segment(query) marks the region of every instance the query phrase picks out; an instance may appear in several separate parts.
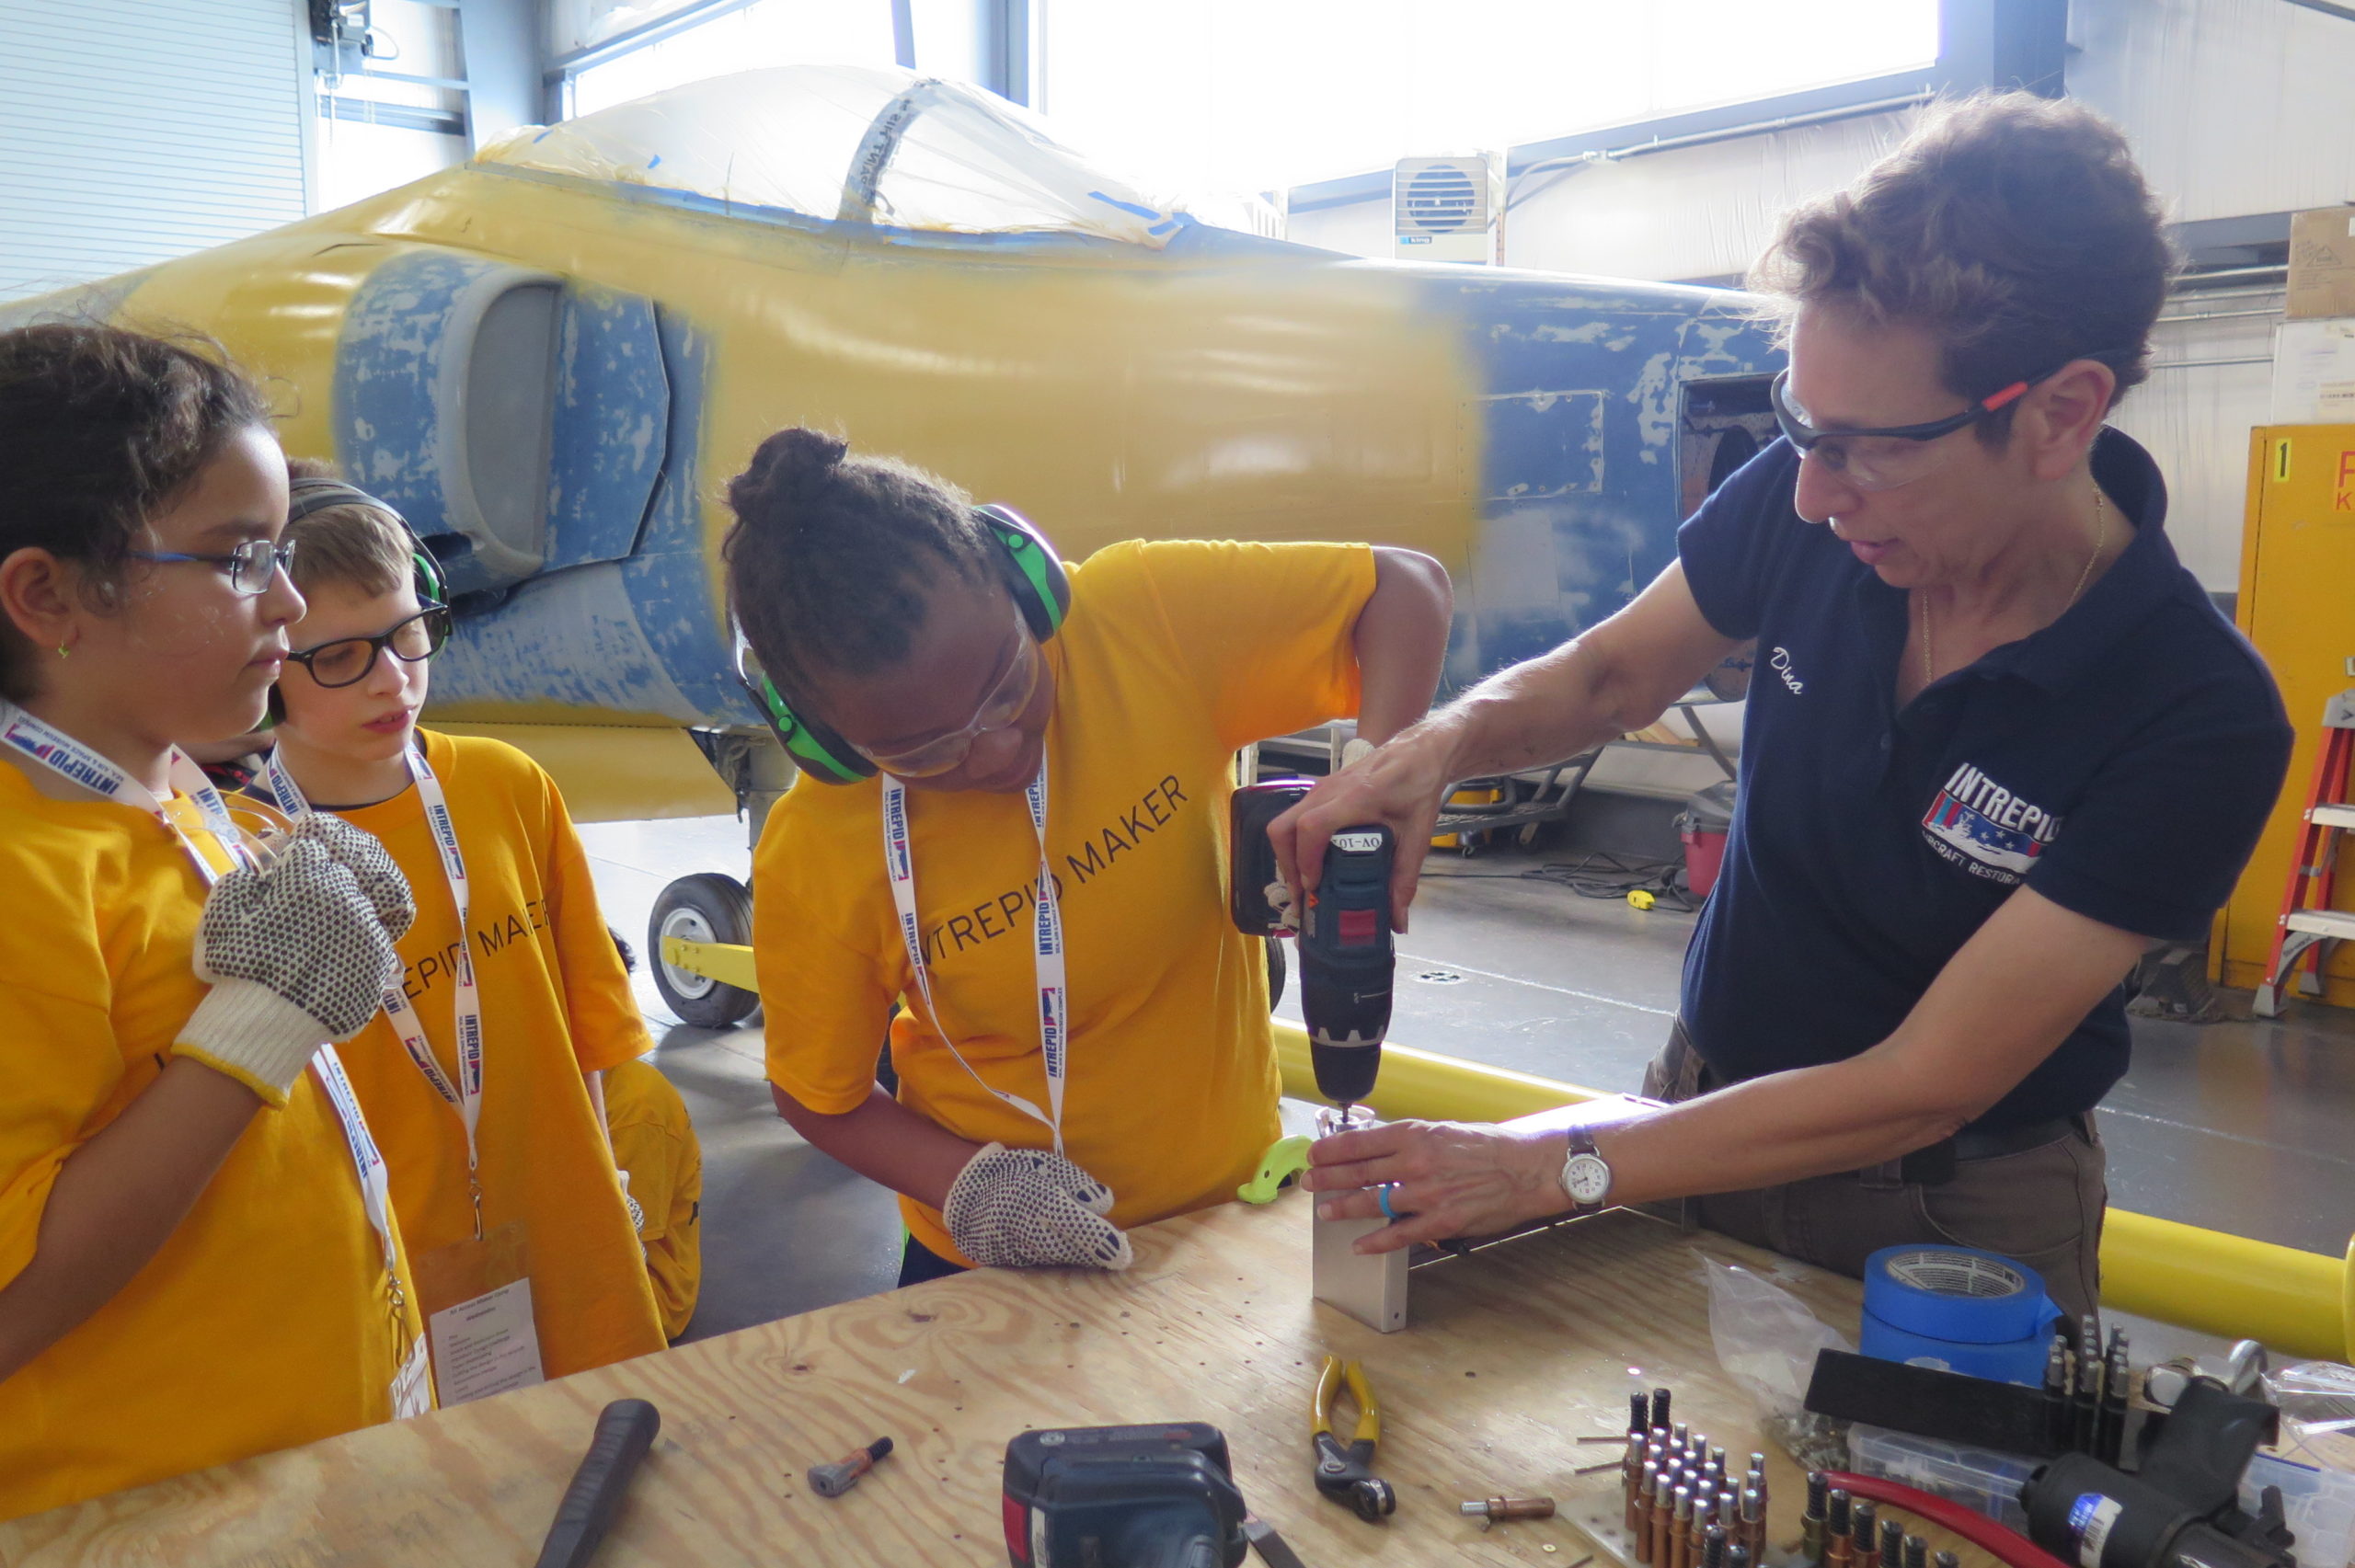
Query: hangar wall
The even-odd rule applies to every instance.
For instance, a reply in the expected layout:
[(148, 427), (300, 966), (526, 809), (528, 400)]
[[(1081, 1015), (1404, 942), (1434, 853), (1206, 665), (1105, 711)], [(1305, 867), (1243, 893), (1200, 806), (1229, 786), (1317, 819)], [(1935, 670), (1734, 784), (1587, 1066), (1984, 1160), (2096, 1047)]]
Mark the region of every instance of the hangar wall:
[(304, 77), (309, 46), (291, 0), (0, 0), (0, 164), (6, 168), (6, 198), (0, 201), (0, 301), (137, 268), (294, 221), (305, 212)]
[[(2069, 91), (2121, 122), (2177, 222), (2191, 223), (2275, 213), (2355, 199), (2355, 23), (2276, 0), (2074, 0), (2070, 22)], [(1786, 205), (1843, 184), (1902, 137), (1919, 111), (1906, 109), (1529, 176), (1508, 215), (1502, 248), (1507, 264), (1667, 280), (1724, 280), (1744, 271)], [(2179, 554), (2212, 591), (2235, 589), (2246, 484), (2241, 469), (2247, 428), (2268, 422), (2272, 332), (2281, 298), (2279, 287), (2179, 298), (2160, 328), (2153, 380), (2123, 404), (2116, 423), (2153, 447), (2171, 482), (2171, 532)], [(1289, 238), (1362, 256), (1390, 254), (1390, 217), (1385, 198), (1292, 214)], [(2295, 159), (2268, 154), (2281, 146), (2300, 149)]]

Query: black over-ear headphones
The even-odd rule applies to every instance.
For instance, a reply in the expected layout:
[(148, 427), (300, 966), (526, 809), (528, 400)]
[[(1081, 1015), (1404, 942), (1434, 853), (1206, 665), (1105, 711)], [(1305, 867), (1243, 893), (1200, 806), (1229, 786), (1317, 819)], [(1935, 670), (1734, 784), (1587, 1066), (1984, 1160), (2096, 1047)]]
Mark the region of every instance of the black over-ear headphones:
[[(321, 476), (308, 476), (291, 479), (287, 528), (317, 512), (339, 506), (362, 506), (389, 516), (408, 544), (414, 592), (422, 608), (446, 603), (446, 583), (436, 560), (401, 513), (388, 503), (341, 480)], [(268, 691), (268, 717), (272, 725), (284, 718), (283, 699), (275, 682)]]
[[(1056, 635), (1067, 614), (1072, 595), (1069, 578), (1056, 552), (1034, 526), (1009, 508), (994, 504), (976, 508), (973, 513), (996, 547), (990, 554), (999, 579), (1007, 589), (1034, 640), (1042, 645)], [(740, 629), (737, 634), (738, 676), (799, 769), (824, 783), (848, 784), (876, 775), (876, 766), (821, 722), (797, 712), (759, 666)]]

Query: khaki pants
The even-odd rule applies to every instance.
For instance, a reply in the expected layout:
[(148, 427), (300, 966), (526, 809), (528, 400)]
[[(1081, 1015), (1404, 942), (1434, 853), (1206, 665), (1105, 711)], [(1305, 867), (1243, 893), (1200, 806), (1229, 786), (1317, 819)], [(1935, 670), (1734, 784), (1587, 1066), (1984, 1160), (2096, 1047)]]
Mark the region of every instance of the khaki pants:
[[(1961, 1244), (2006, 1255), (2038, 1271), (2053, 1300), (2074, 1319), (2095, 1312), (2099, 1299), (2098, 1247), (2107, 1199), (2105, 1154), (2088, 1116), (2065, 1136), (2027, 1150), (1957, 1162), (1952, 1179), (1933, 1185), (1902, 1180), (1893, 1163), (1872, 1170), (1821, 1176), (1756, 1190), (1701, 1196), (1687, 1205), (1687, 1213), (1703, 1228), (1855, 1277), (1861, 1277), (1867, 1258), (1879, 1248), (1911, 1242)], [(1647, 1069), (1643, 1094), (1669, 1102), (1690, 1099), (1713, 1086), (1679, 1019), (1662, 1053)]]

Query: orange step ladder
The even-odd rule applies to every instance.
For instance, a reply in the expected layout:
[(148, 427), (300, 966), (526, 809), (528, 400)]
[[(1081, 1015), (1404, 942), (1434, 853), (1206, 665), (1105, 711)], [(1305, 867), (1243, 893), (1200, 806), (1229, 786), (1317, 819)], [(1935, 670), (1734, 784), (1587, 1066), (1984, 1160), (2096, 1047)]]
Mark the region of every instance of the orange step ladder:
[(2350, 764), (2355, 764), (2355, 688), (2330, 698), (2324, 711), (2324, 735), (2291, 869), (2266, 977), (2256, 990), (2254, 1012), (2266, 1018), (2280, 1016), (2286, 991), (2303, 966), (2305, 973), (2299, 982), (2303, 994), (2318, 997), (2323, 991), (2322, 967), (2330, 943), (2355, 940), (2355, 913), (2331, 909), (2341, 834), (2355, 828), (2355, 804), (2349, 801)]

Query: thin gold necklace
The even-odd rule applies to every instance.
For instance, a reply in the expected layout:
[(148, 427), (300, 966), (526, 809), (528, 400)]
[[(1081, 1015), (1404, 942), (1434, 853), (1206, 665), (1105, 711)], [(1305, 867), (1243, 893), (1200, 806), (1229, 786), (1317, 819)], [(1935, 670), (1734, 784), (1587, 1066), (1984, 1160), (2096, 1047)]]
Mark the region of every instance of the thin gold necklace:
[[(2062, 612), (2065, 614), (2080, 598), (2106, 545), (2108, 527), (2108, 511), (2102, 491), (2097, 484), (2095, 491), (2097, 520), (2097, 542)], [(1924, 688), (1933, 683), (1936, 678), (1929, 601), (1925, 589), (1920, 595), (1920, 618), (1923, 639)]]

